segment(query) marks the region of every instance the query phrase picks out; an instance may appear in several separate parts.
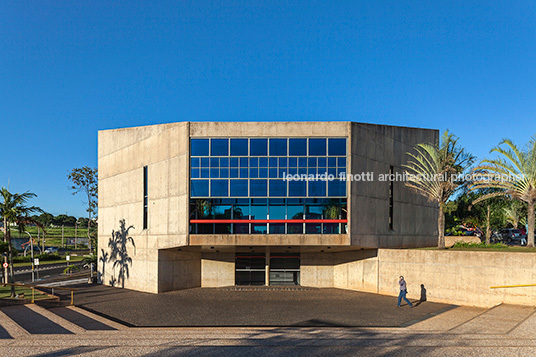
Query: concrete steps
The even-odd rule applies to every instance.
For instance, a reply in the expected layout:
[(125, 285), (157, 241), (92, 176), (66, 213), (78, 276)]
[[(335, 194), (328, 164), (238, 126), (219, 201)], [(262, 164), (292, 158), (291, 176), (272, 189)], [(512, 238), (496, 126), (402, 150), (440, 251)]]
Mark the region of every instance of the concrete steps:
[(0, 339), (9, 339), (27, 337), (30, 335), (67, 335), (82, 334), (88, 331), (113, 331), (126, 328), (119, 324), (75, 307), (54, 307), (47, 309), (41, 306), (33, 304), (8, 306), (0, 308)]

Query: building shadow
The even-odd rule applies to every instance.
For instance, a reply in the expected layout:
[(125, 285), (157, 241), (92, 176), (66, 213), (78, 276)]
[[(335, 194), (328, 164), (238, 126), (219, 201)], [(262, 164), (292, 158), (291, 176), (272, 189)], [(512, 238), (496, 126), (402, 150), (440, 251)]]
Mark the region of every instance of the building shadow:
[[(118, 285), (124, 288), (125, 282), (129, 277), (129, 270), (132, 263), (132, 259), (128, 254), (127, 244), (131, 243), (135, 250), (136, 247), (133, 238), (129, 236), (129, 231), (135, 227), (132, 226), (126, 227), (126, 223), (124, 219), (120, 219), (120, 226), (118, 231), (112, 231), (112, 236), (109, 240), (108, 245), (110, 249), (110, 255), (108, 260), (112, 265), (114, 273), (111, 278), (109, 283), (112, 287)], [(117, 273), (117, 277), (115, 276), (116, 268), (118, 268)], [(105, 263), (103, 261), (103, 269)]]

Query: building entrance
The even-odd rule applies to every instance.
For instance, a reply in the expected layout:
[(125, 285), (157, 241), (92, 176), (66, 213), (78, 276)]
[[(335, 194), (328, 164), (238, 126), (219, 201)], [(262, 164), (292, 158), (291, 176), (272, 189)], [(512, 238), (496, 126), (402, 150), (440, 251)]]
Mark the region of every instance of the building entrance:
[(266, 274), (266, 270), (265, 266), (266, 262), (265, 254), (261, 253), (255, 253), (251, 254), (245, 253), (237, 253), (235, 260), (235, 285), (265, 285)]
[(291, 253), (272, 253), (270, 256), (270, 270), (269, 279), (270, 285), (300, 285), (300, 257), (299, 253), (295, 254)]

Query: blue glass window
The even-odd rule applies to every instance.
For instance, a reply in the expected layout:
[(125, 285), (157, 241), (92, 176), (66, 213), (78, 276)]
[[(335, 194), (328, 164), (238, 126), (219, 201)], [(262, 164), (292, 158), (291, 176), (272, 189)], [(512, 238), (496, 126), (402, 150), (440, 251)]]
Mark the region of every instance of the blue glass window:
[(209, 139), (191, 139), (191, 156), (208, 156), (209, 154)]
[(282, 180), (270, 180), (269, 183), (269, 191), (270, 197), (285, 197), (287, 196), (287, 192), (286, 181)]
[(250, 158), (249, 161), (249, 166), (252, 167), (258, 167), (258, 158)]
[(220, 171), (220, 178), (228, 178), (229, 176), (229, 169), (227, 168), (221, 168)]
[(252, 224), (251, 227), (251, 233), (254, 234), (267, 234), (267, 224)]
[[(240, 204), (242, 205), (234, 205), (233, 210), (233, 219), (249, 219), (249, 204), (243, 204), (245, 205)], [(247, 193), (247, 181), (246, 183), (246, 195)], [(232, 184), (231, 182), (231, 186), (232, 188)]]
[(207, 168), (209, 167), (210, 159), (208, 158), (201, 158), (201, 167)]
[(263, 157), (259, 158), (259, 167), (268, 167), (268, 158), (266, 157)]
[(200, 159), (198, 158), (191, 158), (191, 167), (199, 167), (200, 165)]
[(238, 167), (238, 158), (230, 158), (230, 167)]
[(328, 181), (328, 196), (332, 197), (341, 196), (346, 196), (346, 181), (334, 180), (330, 181)]
[(229, 167), (229, 159), (227, 158), (221, 158), (220, 161), (220, 167), (224, 168)]
[(211, 189), (211, 196), (214, 197), (227, 197), (228, 195), (228, 180), (211, 180), (211, 185), (210, 183)]
[(267, 156), (268, 139), (251, 139), (250, 142), (250, 156)]
[(252, 178), (258, 178), (258, 168), (250, 168), (249, 171), (249, 177)]
[(211, 168), (215, 168), (219, 167), (219, 158), (210, 158), (210, 166)]
[(210, 177), (213, 178), (219, 178), (219, 168), (211, 168), (210, 171)]
[(247, 156), (248, 154), (248, 139), (230, 139), (230, 155), (233, 156)]
[(289, 181), (288, 190), (288, 196), (295, 197), (305, 197), (306, 195), (306, 181)]
[(260, 220), (266, 220), (268, 216), (268, 208), (267, 204), (263, 204), (261, 205), (251, 205), (250, 209), (251, 219)]
[(289, 168), (288, 171), (288, 175), (296, 175), (298, 173), (298, 169), (296, 168)]
[(248, 168), (240, 168), (240, 178), (248, 178), (249, 175)]
[(267, 178), (268, 176), (268, 169), (266, 168), (259, 168), (259, 178)]
[(307, 158), (305, 157), (302, 157), (298, 158), (298, 167), (307, 167)]
[(248, 180), (231, 180), (230, 182), (231, 196), (234, 197), (248, 197)]
[(307, 139), (291, 139), (293, 138), (289, 139), (289, 155), (294, 156), (303, 156), (307, 155)]
[(326, 167), (327, 162), (326, 157), (319, 157), (318, 160), (318, 167)]
[(230, 171), (230, 177), (233, 178), (238, 178), (239, 176), (238, 169), (236, 168), (231, 168)]
[(204, 178), (209, 178), (210, 176), (210, 172), (208, 168), (201, 168), (201, 177)]
[(269, 177), (272, 178), (277, 178), (278, 176), (278, 169), (276, 168), (270, 168), (269, 171)]
[(191, 189), (191, 197), (209, 197), (209, 180), (192, 180), (190, 185)]
[(311, 196), (316, 197), (321, 196), (326, 196), (326, 181), (318, 180), (314, 181), (309, 181), (308, 184), (308, 195)]
[(266, 197), (267, 195), (267, 180), (263, 179), (258, 179), (260, 180), (250, 180), (250, 196), (253, 197)]
[(291, 204), (287, 205), (287, 219), (303, 219), (303, 205), (289, 205)]
[(279, 168), (286, 168), (287, 166), (287, 159), (286, 157), (282, 157), (280, 158), (279, 159)]
[(199, 178), (200, 176), (200, 169), (198, 168), (192, 168), (191, 171), (191, 178)]
[(338, 166), (341, 167), (346, 167), (346, 158), (344, 157), (339, 157), (338, 160)]
[(211, 156), (228, 156), (228, 147), (229, 139), (211, 139)]
[(276, 158), (270, 157), (269, 160), (269, 166), (272, 168), (277, 168), (278, 164), (278, 159)]
[(317, 167), (317, 161), (316, 157), (309, 157), (308, 160), (308, 167)]
[(280, 178), (284, 178), (287, 174), (288, 169), (286, 168), (280, 168), (279, 171), (279, 176)]
[(290, 157), (288, 160), (288, 166), (291, 167), (297, 167), (297, 163), (298, 161), (296, 157)]
[(287, 156), (287, 139), (270, 139), (269, 143), (270, 145), (270, 155), (275, 156)]
[(328, 160), (328, 166), (331, 167), (336, 167), (337, 165), (337, 158), (333, 157), (329, 157)]
[(329, 138), (328, 141), (328, 155), (345, 156), (346, 154), (346, 139), (342, 138)]
[(312, 139), (309, 139), (309, 155), (312, 156), (325, 156), (326, 154), (326, 139), (323, 139), (316, 138)]
[(240, 167), (245, 168), (249, 167), (248, 166), (248, 158), (246, 157), (241, 157), (240, 160)]
[(272, 234), (285, 234), (285, 224), (271, 223), (270, 222), (269, 229), (269, 233)]
[(286, 219), (286, 207), (285, 205), (277, 204), (270, 204), (269, 209), (269, 215), (270, 219)]

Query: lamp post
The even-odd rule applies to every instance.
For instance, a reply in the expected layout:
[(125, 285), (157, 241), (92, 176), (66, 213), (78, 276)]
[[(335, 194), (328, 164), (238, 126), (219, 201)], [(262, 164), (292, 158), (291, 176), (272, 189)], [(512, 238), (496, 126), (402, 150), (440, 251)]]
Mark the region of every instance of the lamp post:
[(34, 258), (33, 243), (33, 239), (30, 233), (26, 231), (24, 232), (29, 235), (30, 239), (31, 256), (32, 272), (32, 282), (36, 281), (35, 280), (34, 273)]

